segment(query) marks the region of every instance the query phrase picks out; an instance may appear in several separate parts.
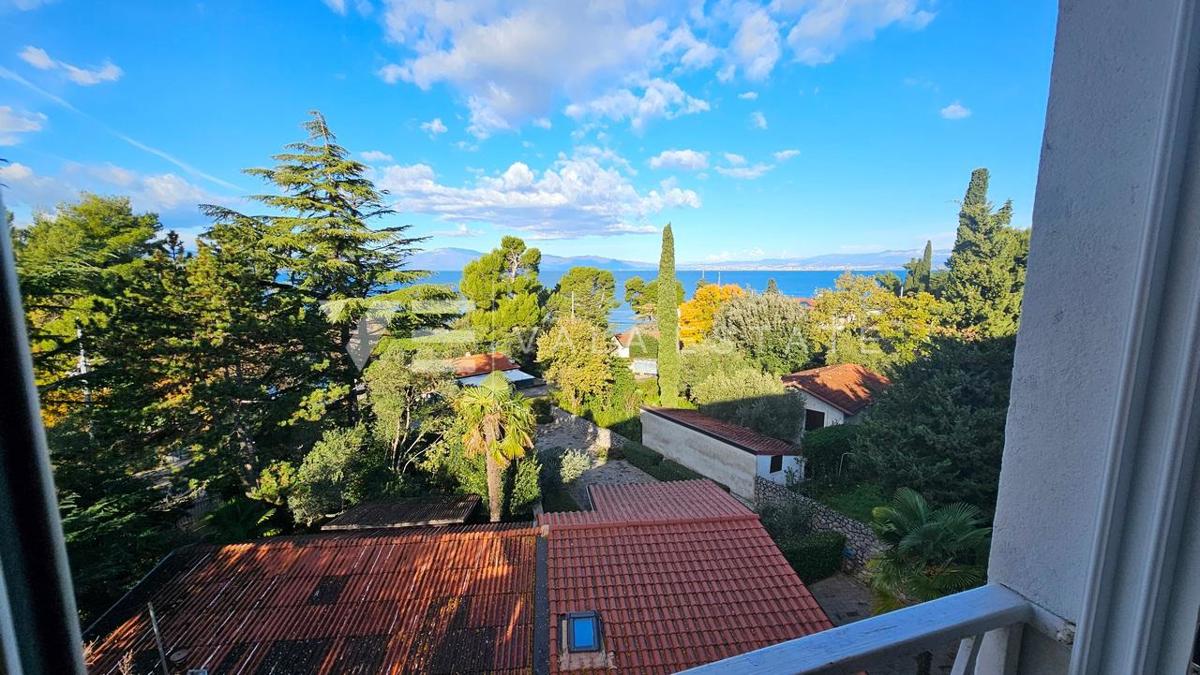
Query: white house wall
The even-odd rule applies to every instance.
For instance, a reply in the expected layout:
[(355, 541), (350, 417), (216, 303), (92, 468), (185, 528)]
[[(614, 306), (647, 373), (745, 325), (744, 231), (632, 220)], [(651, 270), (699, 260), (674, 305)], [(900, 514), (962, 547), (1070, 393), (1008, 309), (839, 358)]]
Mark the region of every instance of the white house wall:
[(710, 479), (727, 486), (734, 494), (749, 500), (754, 499), (754, 481), (757, 470), (756, 456), (710, 436), (644, 410), (641, 414), (642, 430), (642, 441), (644, 445)]
[(787, 483), (786, 479), (789, 471), (793, 473), (797, 479), (804, 479), (804, 462), (801, 456), (791, 455), (793, 456), (784, 456), (781, 471), (770, 473), (771, 456), (756, 456), (757, 475), (765, 479), (782, 485)]

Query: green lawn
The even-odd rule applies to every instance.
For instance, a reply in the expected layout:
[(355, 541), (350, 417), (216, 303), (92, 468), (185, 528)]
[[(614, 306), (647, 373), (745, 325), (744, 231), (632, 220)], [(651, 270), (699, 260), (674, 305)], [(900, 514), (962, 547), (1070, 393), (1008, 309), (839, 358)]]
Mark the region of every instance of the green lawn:
[(888, 500), (880, 486), (868, 483), (845, 485), (833, 484), (805, 486), (803, 492), (814, 499), (847, 516), (868, 524), (872, 521), (872, 508), (887, 504)]

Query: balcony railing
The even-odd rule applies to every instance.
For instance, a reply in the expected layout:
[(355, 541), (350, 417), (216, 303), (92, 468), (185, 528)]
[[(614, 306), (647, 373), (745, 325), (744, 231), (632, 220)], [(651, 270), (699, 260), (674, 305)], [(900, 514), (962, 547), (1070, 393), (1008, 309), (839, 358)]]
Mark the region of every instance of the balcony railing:
[(1004, 647), (1015, 658), (1022, 626), (1032, 625), (1059, 641), (1070, 643), (1072, 636), (1071, 626), (1030, 603), (1027, 599), (998, 583), (985, 586), (838, 627), (684, 671), (692, 675), (781, 674), (817, 674), (852, 673), (893, 663), (927, 650), (937, 650), (956, 640), (961, 640), (952, 675), (969, 675), (975, 672), (983, 635), (995, 631), (1005, 631)]

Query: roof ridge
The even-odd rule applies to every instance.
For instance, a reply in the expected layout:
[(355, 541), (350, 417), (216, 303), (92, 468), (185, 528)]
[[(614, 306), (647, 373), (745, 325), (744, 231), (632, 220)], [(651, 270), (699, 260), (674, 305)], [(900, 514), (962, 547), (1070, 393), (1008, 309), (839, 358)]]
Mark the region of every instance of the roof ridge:
[[(761, 521), (758, 514), (751, 512), (737, 515), (730, 514), (715, 516), (697, 516), (682, 518), (642, 518), (638, 519), (624, 518), (608, 520), (601, 519), (589, 519), (583, 522), (545, 523), (540, 523), (539, 527), (544, 533), (550, 529), (593, 529), (605, 527), (618, 527), (689, 524), (730, 522), (751, 521)], [(584, 512), (574, 512), (568, 511), (547, 513), (543, 515), (568, 514), (574, 513), (604, 515), (594, 511)]]

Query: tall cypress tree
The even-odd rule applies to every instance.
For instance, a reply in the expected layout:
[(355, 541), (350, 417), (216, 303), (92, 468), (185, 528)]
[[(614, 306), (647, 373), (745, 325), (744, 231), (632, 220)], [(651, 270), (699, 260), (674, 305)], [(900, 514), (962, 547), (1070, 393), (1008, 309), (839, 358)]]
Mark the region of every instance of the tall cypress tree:
[(903, 294), (908, 295), (920, 292), (931, 292), (932, 254), (932, 243), (927, 240), (922, 258), (914, 258), (904, 265), (906, 272), (903, 287)]
[(986, 169), (978, 169), (973, 172), (959, 215), (959, 224), (955, 245), (948, 263), (948, 273), (943, 298), (952, 304), (954, 325), (965, 333), (993, 337), (1011, 335), (1017, 331), (1025, 276), (1025, 263), (1028, 247), (1028, 237), (1024, 232), (1011, 227), (1012, 201), (995, 211), (987, 198), (988, 173)]
[(656, 315), (660, 336), (658, 346), (657, 370), (661, 405), (672, 406), (678, 402), (680, 383), (680, 369), (678, 335), (678, 300), (673, 283), (663, 283), (663, 280), (675, 280), (674, 240), (670, 223), (664, 227), (662, 238), (662, 247), (658, 275), (658, 294), (656, 304)]

